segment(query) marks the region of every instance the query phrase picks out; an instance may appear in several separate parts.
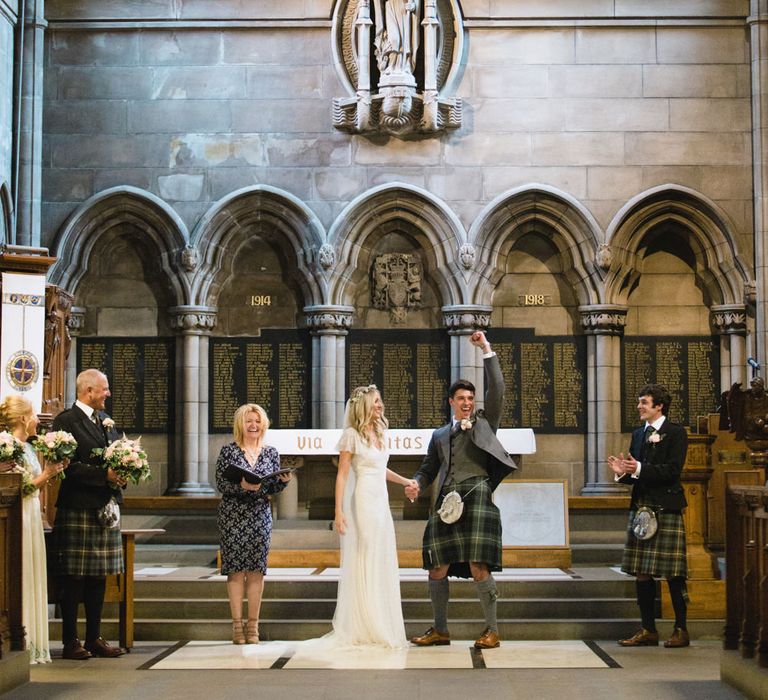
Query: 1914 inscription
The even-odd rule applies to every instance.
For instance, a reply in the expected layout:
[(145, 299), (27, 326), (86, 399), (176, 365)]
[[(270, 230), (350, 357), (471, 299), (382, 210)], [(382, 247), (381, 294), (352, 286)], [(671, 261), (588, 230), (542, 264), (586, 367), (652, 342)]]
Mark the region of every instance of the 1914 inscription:
[(309, 332), (291, 329), (264, 330), (259, 337), (211, 338), (209, 343), (210, 379), (209, 430), (213, 433), (231, 432), (234, 412), (243, 403), (257, 403), (265, 409), (273, 427), (284, 429), (310, 427), (310, 409), (309, 382), (311, 363)]
[(115, 421), (119, 430), (134, 433), (167, 433), (173, 430), (174, 382), (174, 338), (108, 338), (100, 337), (96, 339), (79, 338), (77, 346), (77, 371), (92, 367), (99, 369), (106, 374), (110, 383), (111, 396), (106, 403), (106, 409)]
[(622, 430), (626, 432), (637, 426), (638, 421), (636, 408), (638, 391), (646, 383), (659, 383), (666, 387), (672, 399), (669, 415), (670, 420), (685, 425), (693, 425), (698, 417), (715, 411), (718, 401), (719, 347), (716, 337), (661, 337), (625, 338), (622, 343)]
[(380, 388), (386, 407), (386, 415), (392, 428), (430, 428), (443, 424), (447, 416), (446, 396), (449, 376), (449, 351), (447, 335), (442, 331), (398, 330), (351, 330), (347, 339), (347, 395), (354, 387), (375, 384)]

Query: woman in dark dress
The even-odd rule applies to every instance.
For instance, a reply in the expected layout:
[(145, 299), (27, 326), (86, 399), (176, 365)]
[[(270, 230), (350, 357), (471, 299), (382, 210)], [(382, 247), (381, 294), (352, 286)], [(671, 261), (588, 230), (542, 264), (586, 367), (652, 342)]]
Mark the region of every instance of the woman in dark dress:
[[(216, 485), (222, 495), (218, 515), (222, 564), (221, 573), (227, 575), (227, 587), (232, 619), (233, 644), (258, 643), (258, 622), (272, 528), (272, 516), (268, 497), (283, 490), (290, 479), (290, 474), (267, 478), (258, 484), (250, 484), (244, 477), (238, 484), (224, 476), (228, 466), (233, 465), (249, 471), (260, 477), (266, 477), (280, 469), (280, 458), (276, 449), (263, 444), (269, 423), (265, 410), (257, 404), (246, 404), (239, 407), (235, 413), (233, 424), (234, 441), (222, 447), (216, 466)], [(242, 604), (245, 593), (248, 599), (248, 620), (245, 626), (242, 619)]]

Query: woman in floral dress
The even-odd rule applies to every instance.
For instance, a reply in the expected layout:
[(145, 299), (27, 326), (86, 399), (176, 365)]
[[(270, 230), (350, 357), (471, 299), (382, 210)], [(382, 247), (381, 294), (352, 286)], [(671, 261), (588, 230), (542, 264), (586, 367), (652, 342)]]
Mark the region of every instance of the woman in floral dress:
[[(216, 485), (222, 496), (218, 513), (218, 526), (220, 534), (222, 567), (221, 573), (227, 575), (227, 588), (232, 618), (232, 638), (234, 644), (259, 643), (258, 623), (272, 529), (272, 518), (268, 496), (280, 493), (286, 486), (292, 475), (268, 476), (280, 469), (280, 456), (275, 448), (264, 444), (264, 438), (270, 423), (263, 408), (256, 404), (243, 404), (235, 413), (233, 424), (234, 441), (221, 448), (216, 467)], [(237, 483), (225, 476), (230, 464), (263, 478), (262, 482), (254, 485), (243, 478)], [(248, 600), (248, 620), (244, 626), (242, 618), (242, 605), (244, 593)]]

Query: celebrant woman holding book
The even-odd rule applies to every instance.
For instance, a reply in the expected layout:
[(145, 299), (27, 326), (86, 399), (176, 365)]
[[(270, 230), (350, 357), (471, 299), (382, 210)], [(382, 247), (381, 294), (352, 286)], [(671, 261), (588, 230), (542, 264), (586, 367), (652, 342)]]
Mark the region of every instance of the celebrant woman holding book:
[[(276, 449), (263, 443), (270, 423), (263, 408), (256, 404), (244, 404), (235, 411), (233, 423), (233, 441), (222, 448), (216, 464), (216, 485), (222, 496), (218, 513), (221, 554), (221, 573), (227, 576), (227, 588), (232, 619), (232, 640), (234, 644), (259, 643), (258, 623), (272, 529), (272, 516), (268, 497), (283, 491), (291, 477), (290, 473), (276, 474), (280, 469), (280, 458)], [(243, 624), (242, 609), (244, 593), (248, 600), (248, 622)]]
[(41, 466), (36, 450), (26, 441), (37, 433), (38, 418), (31, 403), (22, 397), (9, 394), (0, 405), (0, 429), (7, 431), (17, 440), (20, 446), (18, 462), (4, 461), (0, 465), (0, 471), (15, 470), (23, 474), (22, 543), (22, 621), (27, 634), (27, 643), (31, 664), (51, 662), (49, 643), (46, 550), (44, 538), (39, 492), (49, 480), (61, 472), (68, 465), (68, 460), (53, 462), (45, 458)]

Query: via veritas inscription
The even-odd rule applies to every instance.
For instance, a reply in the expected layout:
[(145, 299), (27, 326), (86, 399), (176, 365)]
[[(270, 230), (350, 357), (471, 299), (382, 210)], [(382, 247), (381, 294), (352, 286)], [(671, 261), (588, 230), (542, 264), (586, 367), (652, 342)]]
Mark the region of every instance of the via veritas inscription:
[(170, 433), (173, 429), (174, 385), (174, 338), (84, 338), (80, 337), (77, 344), (77, 372), (90, 368), (97, 368), (109, 378), (111, 395), (106, 404), (106, 411), (112, 416), (119, 430), (132, 433)]
[(311, 349), (309, 332), (289, 329), (265, 329), (259, 337), (209, 338), (209, 429), (211, 433), (231, 433), (234, 411), (244, 403), (257, 403), (264, 408), (274, 429), (306, 428), (310, 426), (310, 399)]
[(628, 432), (638, 426), (637, 404), (638, 392), (645, 383), (657, 383), (663, 385), (670, 393), (672, 400), (669, 415), (671, 421), (689, 426), (695, 424), (697, 417), (714, 412), (718, 404), (719, 394), (719, 343), (717, 338), (707, 336), (659, 337), (625, 337), (622, 341), (622, 430)]
[(447, 407), (446, 396), (449, 383), (449, 343), (447, 333), (439, 330), (351, 330), (347, 338), (347, 396), (354, 387), (374, 384), (380, 389), (386, 408), (386, 414), (391, 428), (431, 428), (444, 424), (447, 418)]

